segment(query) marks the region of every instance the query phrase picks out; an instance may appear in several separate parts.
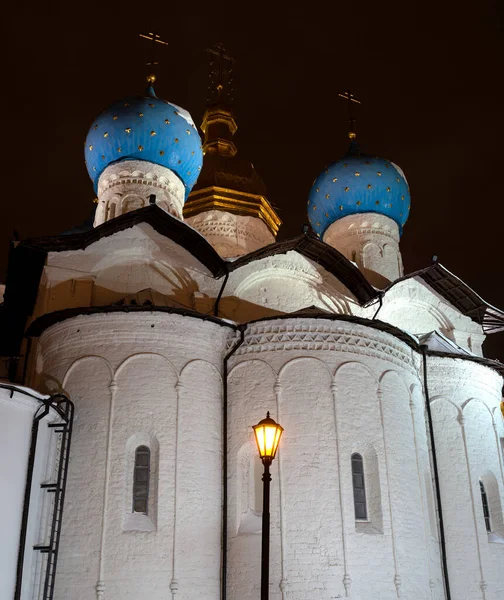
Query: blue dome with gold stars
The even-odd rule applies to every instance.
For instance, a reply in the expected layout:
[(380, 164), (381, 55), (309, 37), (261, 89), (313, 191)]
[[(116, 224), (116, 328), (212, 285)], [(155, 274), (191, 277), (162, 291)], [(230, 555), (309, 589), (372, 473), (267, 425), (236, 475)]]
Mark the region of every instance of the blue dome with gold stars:
[(409, 215), (410, 205), (410, 194), (408, 184), (402, 170), (389, 160), (362, 154), (353, 140), (347, 154), (326, 168), (314, 182), (309, 195), (308, 206), (308, 215), (311, 226), (320, 238), (332, 223), (346, 216), (361, 213), (379, 213), (392, 219), (398, 224), (400, 235)]
[(149, 86), (145, 96), (130, 97), (115, 103), (101, 113), (89, 130), (85, 144), (85, 156), (88, 173), (94, 184), (96, 191), (99, 178), (106, 167), (115, 162), (130, 159), (143, 160), (163, 166), (174, 172), (184, 183), (187, 197), (196, 181), (201, 170), (203, 158), (201, 140), (191, 117), (187, 111), (156, 96), (153, 87)]

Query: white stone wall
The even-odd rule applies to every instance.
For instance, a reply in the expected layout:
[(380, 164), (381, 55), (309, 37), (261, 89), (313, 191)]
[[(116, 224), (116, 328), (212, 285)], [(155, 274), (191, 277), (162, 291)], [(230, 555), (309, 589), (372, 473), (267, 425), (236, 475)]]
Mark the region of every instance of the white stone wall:
[[(327, 600), (345, 596), (362, 600), (402, 597), (417, 600), (441, 600), (444, 596), (435, 523), (432, 507), (433, 494), (424, 415), (424, 399), (412, 350), (386, 333), (348, 323), (310, 319), (281, 319), (249, 325), (244, 344), (232, 358), (229, 382), (229, 484), (229, 599), (250, 600), (259, 597), (260, 541), (256, 496), (257, 492), (246, 469), (254, 469), (253, 461), (244, 459), (253, 443), (251, 426), (263, 418), (267, 409), (285, 428), (281, 448), (272, 470), (271, 598), (279, 600)], [(363, 456), (369, 515), (366, 522), (355, 522), (350, 456), (356, 451)]]
[[(504, 581), (502, 574), (504, 567), (504, 531), (503, 518), (504, 496), (503, 456), (504, 448), (504, 423), (500, 410), (502, 379), (493, 371), (484, 366), (460, 360), (445, 360), (434, 357), (428, 357), (428, 381), (434, 426), (440, 477), (443, 513), (445, 520), (448, 566), (453, 598), (466, 598), (470, 600), (501, 600), (504, 596)], [(492, 533), (486, 532), (479, 482), (484, 482), (490, 506)]]
[(95, 216), (94, 227), (98, 226), (113, 218), (134, 210), (148, 206), (150, 195), (154, 194), (156, 198), (156, 204), (174, 216), (182, 219), (182, 211), (185, 198), (185, 188), (183, 183), (177, 175), (169, 169), (156, 164), (140, 160), (127, 160), (109, 165), (100, 176), (98, 184), (98, 204)]
[[(218, 598), (220, 587), (221, 550), (222, 390), (221, 372), (223, 352), (230, 329), (213, 323), (176, 315), (153, 313), (119, 314), (75, 317), (53, 326), (41, 336), (37, 360), (39, 384), (48, 389), (64, 389), (75, 404), (75, 420), (65, 506), (55, 600), (122, 600), (129, 597), (139, 600), (164, 600), (176, 592), (177, 600)], [(132, 514), (132, 456), (136, 445), (151, 445), (150, 499), (148, 515)]]
[(399, 248), (399, 229), (395, 221), (383, 215), (372, 213), (363, 213), (347, 216), (334, 222), (324, 234), (323, 240), (337, 249), (349, 259), (355, 262), (368, 278), (372, 284), (381, 287), (384, 281), (394, 281), (403, 275), (403, 266), (401, 254)]
[(262, 247), (275, 242), (275, 238), (264, 221), (256, 217), (238, 215), (226, 211), (216, 210), (209, 210), (184, 220), (203, 235), (219, 254), (222, 258), (235, 258), (254, 251)]

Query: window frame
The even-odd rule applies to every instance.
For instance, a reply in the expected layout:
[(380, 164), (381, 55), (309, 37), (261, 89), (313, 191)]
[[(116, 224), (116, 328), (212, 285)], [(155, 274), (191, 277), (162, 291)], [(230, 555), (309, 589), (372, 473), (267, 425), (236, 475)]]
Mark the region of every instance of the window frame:
[[(149, 447), (145, 445), (140, 445), (135, 449), (134, 458), (133, 476), (132, 497), (132, 513), (138, 514), (149, 515), (150, 480), (151, 466), (151, 452)], [(147, 456), (146, 465), (139, 464), (138, 456)], [(137, 510), (136, 507), (137, 502), (143, 502), (146, 510)], [(138, 474), (146, 472), (147, 472), (146, 480), (139, 479)], [(141, 495), (139, 495), (139, 488), (141, 488)]]
[[(351, 456), (351, 462), (352, 484), (354, 504), (354, 513), (356, 522), (369, 522), (369, 513), (367, 503), (366, 487), (365, 480), (364, 461), (363, 456), (359, 453), (353, 453)], [(356, 478), (360, 478), (362, 485), (356, 485)], [(360, 491), (362, 494), (362, 501), (357, 496)], [(363, 517), (362, 514), (357, 514), (361, 512), (359, 507), (363, 507)], [(360, 471), (355, 469), (356, 465), (360, 465)]]
[(479, 482), (483, 513), (485, 524), (486, 529), (487, 533), (492, 533), (492, 527), (490, 510), (488, 502), (488, 498), (486, 490), (484, 484), (480, 478)]

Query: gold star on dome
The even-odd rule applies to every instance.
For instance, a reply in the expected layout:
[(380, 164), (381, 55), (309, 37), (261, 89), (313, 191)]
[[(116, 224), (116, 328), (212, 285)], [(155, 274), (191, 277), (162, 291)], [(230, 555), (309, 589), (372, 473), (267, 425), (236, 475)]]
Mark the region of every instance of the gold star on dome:
[(381, 172), (377, 172), (378, 177), (379, 176), (382, 176), (382, 173)]
[(127, 128), (125, 128), (125, 132), (128, 134), (132, 133), (131, 132), (131, 128), (129, 127)]
[(360, 200), (356, 202), (357, 206), (360, 206), (361, 205), (361, 201)]
[(375, 204), (378, 205), (380, 204), (380, 201), (378, 200), (376, 200)]
[(370, 184), (368, 184), (367, 187), (367, 189), (372, 189), (372, 185)]
[(150, 102), (149, 107), (154, 108), (155, 108), (155, 105), (151, 103)]
[(102, 160), (105, 160), (105, 156), (103, 154), (101, 157)]
[(329, 193), (327, 194), (326, 195), (326, 199), (329, 199), (330, 195)]
[(390, 192), (391, 190), (390, 186), (389, 188), (388, 186), (386, 189), (387, 192)]
[(396, 180), (399, 184), (400, 183), (400, 179), (397, 177), (396, 176)]
[(355, 172), (355, 176), (358, 177), (360, 176), (360, 172)]
[(114, 122), (115, 121), (119, 118), (118, 117), (116, 114), (113, 118)]
[(343, 205), (340, 205), (339, 207), (340, 211), (343, 211), (344, 209)]
[(124, 103), (124, 107), (128, 107), (131, 105), (128, 103)]
[(317, 210), (315, 209), (317, 208), (315, 204), (313, 207), (313, 210)]
[(162, 157), (164, 155), (164, 151), (162, 150), (160, 150), (159, 153)]
[(156, 133), (153, 129), (150, 133), (151, 137), (155, 136), (156, 134)]
[(193, 150), (191, 153), (192, 157), (195, 153)]
[(320, 222), (317, 222), (316, 225), (318, 227), (322, 226), (321, 225)]
[(139, 117), (143, 117), (145, 115), (143, 113), (139, 113), (138, 115)]
[(320, 188), (316, 188), (316, 189), (317, 194), (320, 190)]
[(98, 126), (96, 123), (94, 126), (94, 130), (97, 130)]
[(189, 129), (186, 129), (186, 132), (189, 136), (191, 133)]
[(118, 147), (117, 150), (118, 153), (121, 153), (122, 152), (122, 148), (120, 147)]
[(174, 141), (176, 142), (174, 143), (179, 143), (179, 139), (177, 138), (176, 137)]
[(144, 149), (145, 148), (141, 145), (139, 145), (138, 148), (139, 151), (143, 151)]
[(93, 146), (91, 144), (89, 147), (89, 151), (92, 151), (93, 150)]
[(335, 176), (332, 181), (333, 181), (333, 183), (337, 182), (337, 178)]
[(403, 196), (405, 195), (401, 196), (401, 200), (405, 200), (405, 196)]
[(109, 134), (107, 133), (109, 132), (105, 132), (103, 135), (104, 138), (107, 138)]
[(351, 189), (349, 187), (345, 187), (344, 190), (346, 192), (347, 192)]
[(344, 169), (345, 168), (348, 167), (348, 164), (343, 164)]
[(329, 216), (329, 215), (326, 211), (325, 216), (327, 219)]
[(170, 124), (170, 120), (169, 119), (165, 119), (165, 124)]
[(179, 111), (175, 109), (174, 111), (173, 111), (175, 115), (179, 115)]

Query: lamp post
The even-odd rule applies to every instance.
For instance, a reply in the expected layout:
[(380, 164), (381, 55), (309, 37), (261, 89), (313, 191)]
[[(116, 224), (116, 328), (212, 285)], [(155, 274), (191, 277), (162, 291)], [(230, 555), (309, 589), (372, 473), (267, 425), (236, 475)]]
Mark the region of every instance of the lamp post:
[(261, 600), (268, 600), (269, 596), (269, 557), (270, 535), (270, 483), (271, 479), (270, 470), (270, 466), (276, 455), (281, 437), (284, 429), (272, 419), (267, 411), (267, 417), (253, 427), (256, 441), (260, 457), (264, 466), (263, 479), (263, 502), (262, 525), (262, 544), (261, 567)]

